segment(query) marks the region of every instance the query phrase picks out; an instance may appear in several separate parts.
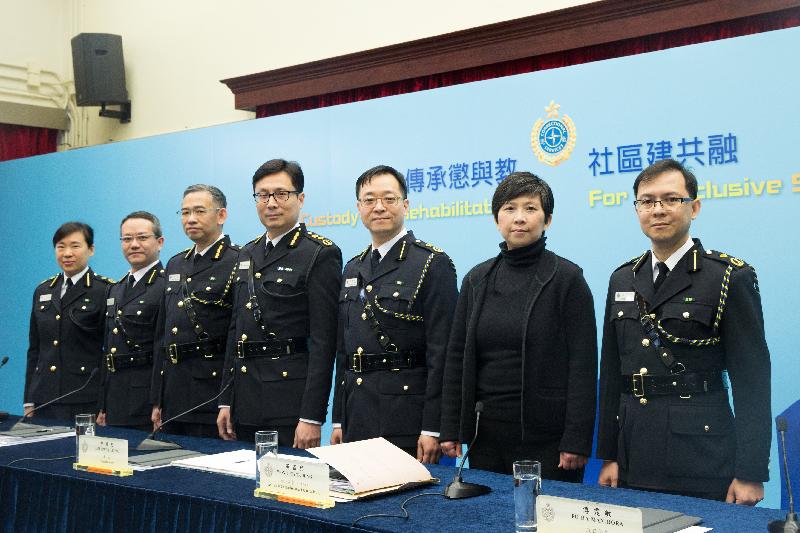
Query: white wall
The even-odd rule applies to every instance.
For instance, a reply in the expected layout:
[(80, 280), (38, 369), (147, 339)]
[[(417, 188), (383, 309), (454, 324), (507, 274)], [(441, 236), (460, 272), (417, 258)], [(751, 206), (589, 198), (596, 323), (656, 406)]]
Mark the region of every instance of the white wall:
[(62, 80), (72, 80), (70, 38), (81, 31), (122, 34), (129, 96), (133, 103), (133, 120), (128, 124), (97, 117), (98, 108), (84, 108), (85, 117), (77, 117), (70, 141), (73, 146), (121, 140), (253, 118), (253, 113), (234, 110), (234, 95), (218, 80), (383, 46), (587, 3), (583, 0), (514, 0), (490, 2), (475, 0), (436, 2), (428, 0), (407, 0), (389, 5), (368, 0), (279, 2), (259, 0), (241, 0), (224, 3), (208, 0), (33, 0), (0, 0), (0, 63), (24, 64), (31, 61), (57, 73)]

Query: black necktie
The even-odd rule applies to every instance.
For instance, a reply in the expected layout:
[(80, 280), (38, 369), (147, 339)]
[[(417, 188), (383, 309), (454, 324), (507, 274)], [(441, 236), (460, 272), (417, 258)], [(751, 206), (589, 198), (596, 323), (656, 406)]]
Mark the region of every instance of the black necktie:
[(268, 241), (266, 245), (265, 257), (267, 257), (274, 248), (272, 241)]
[(381, 257), (381, 256), (380, 252), (376, 249), (372, 251), (371, 258), (371, 267), (373, 272), (377, 270)]
[(126, 298), (131, 292), (136, 282), (134, 276), (131, 274), (129, 274), (127, 280), (124, 291), (123, 292), (123, 298)]
[(66, 288), (62, 296), (62, 298), (64, 298), (68, 295), (70, 291), (74, 286), (74, 284), (71, 278), (66, 279)]
[(659, 270), (656, 278), (654, 282), (654, 288), (656, 292), (657, 292), (669, 273), (669, 269), (664, 262), (657, 262), (655, 267)]

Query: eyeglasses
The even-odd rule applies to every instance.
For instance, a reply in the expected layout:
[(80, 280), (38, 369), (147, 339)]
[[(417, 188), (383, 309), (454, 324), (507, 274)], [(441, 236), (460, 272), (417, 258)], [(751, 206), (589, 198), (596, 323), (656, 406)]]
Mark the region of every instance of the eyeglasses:
[(208, 213), (212, 211), (218, 211), (223, 208), (214, 208), (197, 207), (190, 209), (180, 209), (175, 213), (179, 215), (183, 218), (189, 218), (192, 214), (199, 218), (204, 216)]
[(152, 237), (156, 236), (153, 234), (139, 234), (137, 235), (125, 235), (120, 237), (120, 241), (124, 244), (128, 245), (133, 243), (135, 241), (141, 243), (145, 242)]
[(665, 210), (674, 210), (683, 204), (694, 201), (694, 198), (682, 197), (669, 197), (658, 200), (648, 199), (636, 200), (633, 202), (636, 209), (644, 211), (649, 211), (654, 209), (657, 203)]
[(377, 198), (371, 197), (358, 200), (361, 205), (367, 208), (372, 208), (376, 206), (378, 201), (381, 201), (384, 207), (394, 206), (398, 204), (402, 199), (401, 197), (392, 195), (388, 195), (381, 198)]
[(300, 191), (285, 191), (281, 190), (273, 193), (259, 192), (252, 195), (256, 203), (269, 203), (270, 198), (274, 198), (277, 203), (286, 203), (292, 194), (300, 195)]

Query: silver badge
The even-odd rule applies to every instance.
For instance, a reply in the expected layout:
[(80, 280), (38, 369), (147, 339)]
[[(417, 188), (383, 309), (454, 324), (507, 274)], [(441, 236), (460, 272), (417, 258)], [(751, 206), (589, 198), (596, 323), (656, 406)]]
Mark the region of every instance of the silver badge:
[(635, 292), (615, 292), (615, 302), (633, 302), (635, 297)]
[(181, 281), (181, 275), (179, 274), (170, 274), (168, 278), (168, 281), (172, 282), (177, 281)]

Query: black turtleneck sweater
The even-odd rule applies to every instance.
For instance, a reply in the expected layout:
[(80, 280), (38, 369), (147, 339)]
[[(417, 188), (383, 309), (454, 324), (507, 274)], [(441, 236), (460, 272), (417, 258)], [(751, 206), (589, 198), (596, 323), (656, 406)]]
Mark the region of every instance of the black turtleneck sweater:
[(519, 420), (523, 371), (521, 350), (525, 319), (524, 312), (527, 290), (532, 282), (547, 238), (543, 237), (526, 247), (509, 250), (505, 242), (500, 244), (500, 259), (489, 276), (484, 304), (481, 310), (476, 330), (477, 368), (476, 399), (484, 403), (484, 416), (494, 419), (512, 421)]

